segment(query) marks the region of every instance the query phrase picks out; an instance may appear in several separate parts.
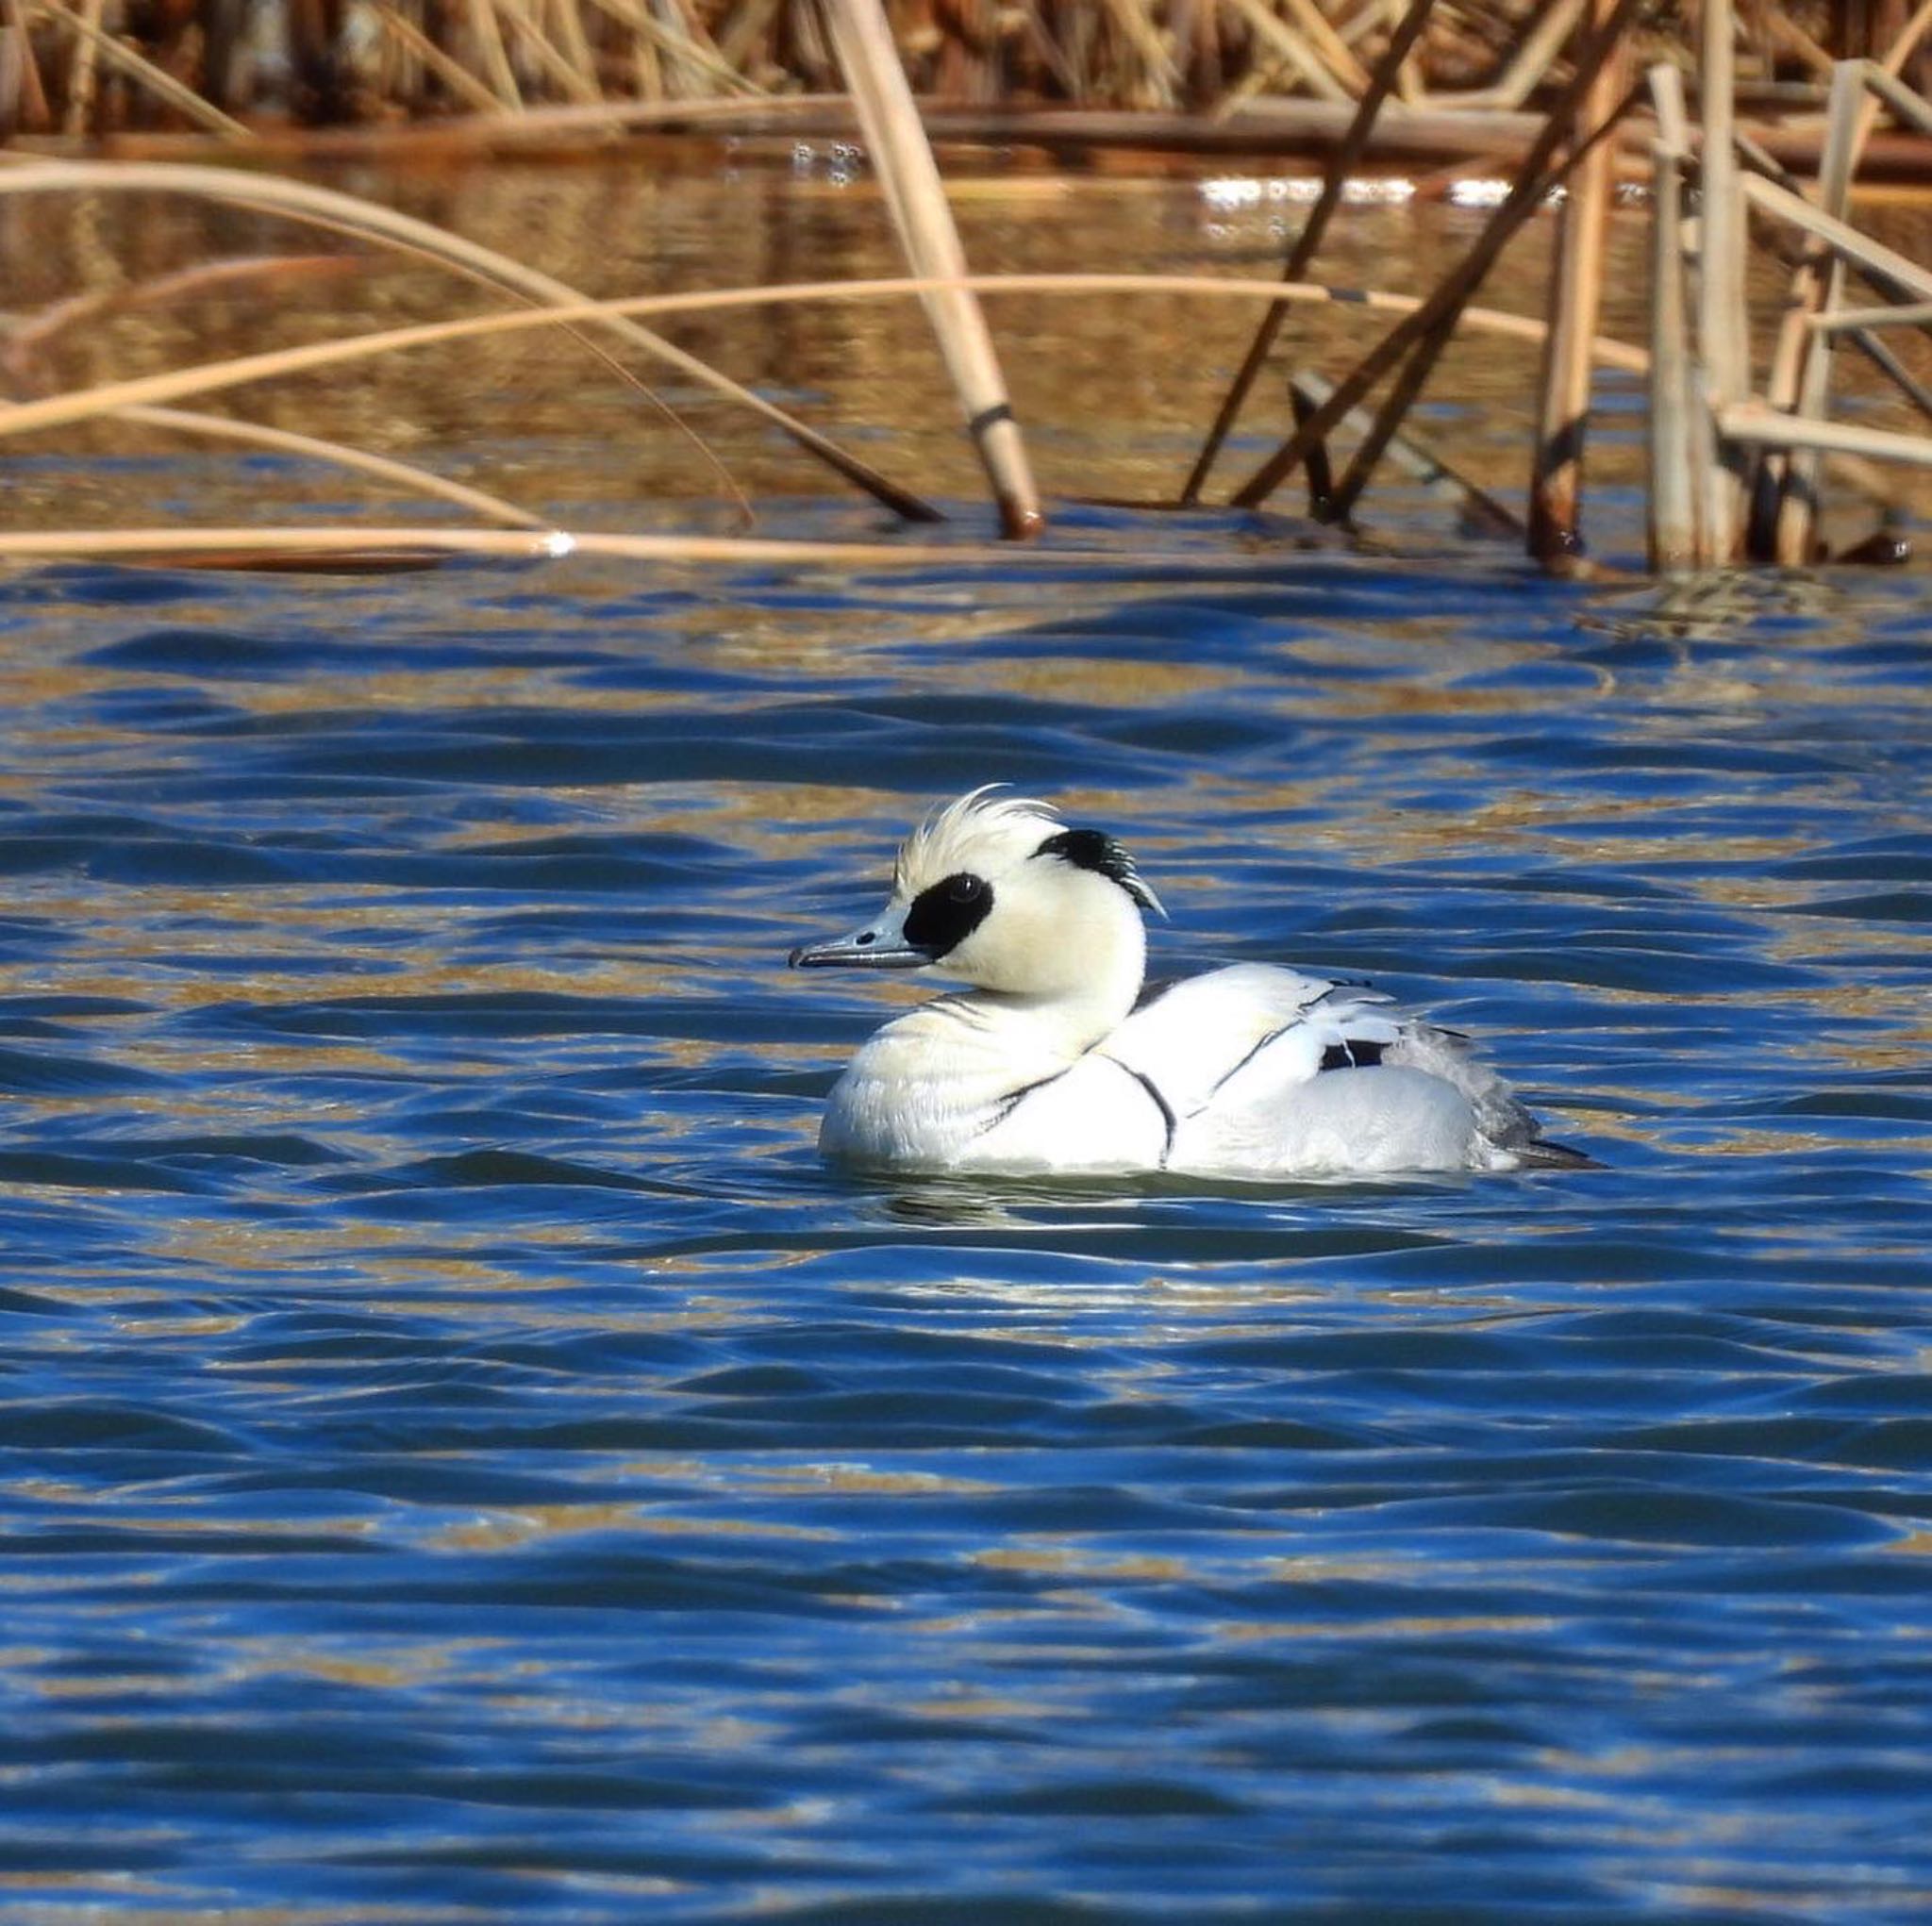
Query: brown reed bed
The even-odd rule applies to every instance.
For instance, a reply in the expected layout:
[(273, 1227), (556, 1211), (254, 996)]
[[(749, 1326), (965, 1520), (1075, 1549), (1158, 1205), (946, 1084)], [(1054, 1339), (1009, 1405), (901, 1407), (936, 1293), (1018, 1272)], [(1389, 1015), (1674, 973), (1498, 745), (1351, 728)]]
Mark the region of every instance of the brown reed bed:
[[(648, 320), (750, 306), (890, 299), (922, 302), (1008, 537), (1036, 533), (1046, 520), (980, 297), (1017, 292), (1160, 294), (1259, 307), (1256, 340), (1175, 501), (1197, 504), (1291, 306), (1341, 299), (1390, 324), (1345, 370), (1288, 370), (1293, 419), (1275, 453), (1233, 489), (1234, 505), (1258, 508), (1299, 474), (1317, 520), (1350, 520), (1385, 456), (1459, 495), (1487, 527), (1517, 530), (1549, 567), (1579, 565), (1592, 370), (1616, 366), (1649, 379), (1651, 556), (1657, 569), (1818, 557), (1820, 497), (1827, 467), (1882, 509), (1898, 492), (1872, 464), (1932, 468), (1932, 436), (1829, 419), (1830, 356), (1840, 340), (1865, 355), (1932, 424), (1932, 391), (1893, 341), (1924, 338), (1932, 274), (1860, 231), (1850, 218), (1853, 184), (1882, 114), (1912, 140), (1932, 135), (1932, 110), (1903, 76), (1919, 69), (1932, 23), (1927, 0), (1874, 58), (1831, 62), (1813, 181), (1785, 174), (1757, 126), (1739, 123), (1740, 35), (1728, 0), (1705, 0), (1692, 125), (1681, 50), (1637, 67), (1658, 44), (1640, 0), (1558, 0), (1562, 35), (1535, 19), (1488, 97), (1547, 95), (1515, 156), (1508, 191), (1460, 258), (1421, 297), (1328, 289), (1310, 275), (1344, 183), (1390, 117), (1430, 113), (1439, 13), (1459, 34), (1477, 14), (1429, 0), (1330, 18), (1311, 0), (1252, 1), (1187, 17), (1238, 22), (1319, 96), (1309, 107), (1346, 110), (1321, 193), (1274, 281), (1086, 274), (972, 275), (906, 69), (910, 6), (888, 17), (878, 0), (827, 0), (809, 9), (665, 8), (630, 17), (631, 0), (598, 0), (598, 36), (567, 0), (469, 1), (414, 23), (425, 73), (460, 43), (505, 117), (601, 112), (591, 85), (615, 26), (628, 26), (632, 80), (665, 89), (673, 70), (735, 102), (774, 76), (746, 74), (751, 13), (808, 68), (799, 85), (842, 80), (911, 271), (905, 278), (594, 299), (517, 261), (370, 202), (260, 172), (150, 159), (135, 163), (0, 155), (0, 204), (21, 194), (179, 193), (247, 208), (425, 261), (519, 307), (257, 353), (65, 391), (40, 392), (38, 346), (85, 315), (74, 303), (15, 322), (0, 359), (14, 397), (0, 407), (0, 440), (112, 419), (301, 453), (459, 508), (488, 526), (316, 530), (143, 529), (0, 536), (0, 555), (192, 553), (287, 563), (306, 556), (382, 565), (444, 553), (798, 557), (811, 548), (739, 539), (567, 534), (508, 497), (339, 443), (176, 406), (293, 374), (542, 327), (645, 391), (653, 367), (750, 412), (905, 522), (941, 519), (925, 497), (646, 325)], [(1492, 330), (1541, 344), (1539, 410), (1522, 516), (1467, 481), (1408, 431), (1407, 419), (1456, 331)], [(1648, 145), (1655, 217), (1650, 340), (1645, 349), (1603, 339), (1598, 323), (1611, 151), (1635, 140)], [(1107, 42), (1117, 69), (1177, 87), (1196, 71), (1137, 0), (1087, 9), (1032, 8), (1029, 47), (1076, 94)], [(1559, 189), (1567, 189), (1543, 318), (1501, 314), (1475, 302), (1498, 257)], [(1754, 357), (1741, 294), (1745, 251), (1783, 247), (1793, 291), (1775, 344)], [(822, 552), (827, 560), (909, 558), (921, 549), (902, 541)], [(520, 58), (574, 97), (560, 109), (533, 105)], [(60, 93), (16, 58), (11, 77), (53, 112)], [(292, 271), (264, 260), (200, 271), (268, 278)], [(4, 0), (17, 54), (32, 0)], [(100, 0), (76, 45), (103, 51)], [(912, 34), (914, 70), (936, 49)], [(1340, 434), (1347, 459), (1338, 480), (1331, 441)], [(166, 299), (160, 285), (125, 297)]]
[[(189, 133), (223, 143), (288, 140), (305, 130), (357, 129), (365, 141), (426, 128), (475, 141), (593, 141), (652, 124), (693, 127), (824, 125), (847, 86), (824, 0), (0, 0), (0, 139), (90, 141)], [(1137, 115), (1147, 141), (1273, 140), (1331, 141), (1403, 28), (1404, 8), (1379, 0), (896, 0), (880, 13), (909, 85), (955, 138), (1077, 140), (1062, 110)], [(1401, 113), (1382, 120), (1381, 141), (1430, 139), (1454, 151), (1468, 131), (1496, 133), (1569, 82), (1576, 31), (1591, 16), (1592, 0), (1461, 0), (1436, 9), (1402, 47), (1391, 81)], [(1747, 10), (1734, 56), (1745, 103), (1768, 125), (1815, 111), (1834, 58), (1884, 58), (1894, 8), (1796, 0)], [(1625, 37), (1631, 65), (1696, 62), (1696, 8), (1651, 5)], [(1091, 122), (1101, 139), (1134, 141), (1133, 123)], [(1903, 78), (1923, 92), (1932, 73), (1918, 57)]]

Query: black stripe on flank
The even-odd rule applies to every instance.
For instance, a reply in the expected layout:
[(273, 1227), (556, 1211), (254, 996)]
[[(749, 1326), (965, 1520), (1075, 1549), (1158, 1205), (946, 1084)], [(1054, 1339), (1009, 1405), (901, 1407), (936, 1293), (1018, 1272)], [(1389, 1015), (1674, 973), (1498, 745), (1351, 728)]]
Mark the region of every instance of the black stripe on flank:
[(1302, 1021), (1298, 1014), (1287, 1023), (1264, 1034), (1242, 1057), (1217, 1080), (1210, 1093), (1210, 1100), (1235, 1076), (1273, 1043)]
[(1004, 1122), (1027, 1096), (1058, 1081), (1068, 1072), (1060, 1071), (1022, 1087), (1000, 1099), (992, 1117), (978, 1134), (983, 1135)]
[(993, 892), (991, 885), (981, 877), (961, 872), (949, 876), (921, 892), (913, 901), (902, 927), (906, 941), (937, 961), (946, 955), (978, 927), (993, 907)]
[(1158, 1167), (1165, 1169), (1173, 1150), (1178, 1119), (1163, 1094), (1148, 1076), (1103, 1052), (1096, 1054), (1114, 1063), (1141, 1087), (1158, 1110), (1163, 1122), (1164, 1141)]

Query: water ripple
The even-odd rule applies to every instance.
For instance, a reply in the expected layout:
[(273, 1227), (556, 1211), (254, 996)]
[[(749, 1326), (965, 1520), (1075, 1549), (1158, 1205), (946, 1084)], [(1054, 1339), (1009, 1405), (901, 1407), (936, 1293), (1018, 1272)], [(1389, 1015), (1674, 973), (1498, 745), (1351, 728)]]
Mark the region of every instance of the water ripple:
[[(587, 566), (310, 584), (70, 568), (0, 586), (12, 726), (1, 750), (0, 1228), (0, 1582), (9, 1598), (0, 1873), (23, 1908), (139, 1908), (185, 1918), (904, 1921), (1004, 1926), (1191, 1919), (1903, 1922), (1932, 1895), (1923, 1565), (1932, 1539), (1925, 793), (1932, 626), (1910, 579), (1848, 579), (1805, 606), (1593, 594), (1504, 571), (1286, 551), (1270, 569), (1141, 570), (1131, 521), (1087, 513), (1121, 561), (1071, 582), (1016, 557), (1009, 570), (652, 583)], [(1274, 957), (1374, 978), (1470, 1029), (1604, 1171), (1329, 1185), (860, 1182), (820, 1168), (810, 1139), (835, 1066), (887, 1008), (875, 985), (788, 975), (787, 948), (862, 912), (915, 808), (992, 778), (1042, 789), (1127, 834), (1175, 914), (1154, 938), (1161, 969)]]

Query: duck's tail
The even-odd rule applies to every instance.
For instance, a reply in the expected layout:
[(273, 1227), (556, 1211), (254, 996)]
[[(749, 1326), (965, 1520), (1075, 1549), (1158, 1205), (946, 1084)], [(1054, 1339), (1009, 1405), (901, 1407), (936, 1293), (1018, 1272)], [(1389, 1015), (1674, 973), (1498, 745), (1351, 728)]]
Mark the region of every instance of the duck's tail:
[(1509, 1145), (1520, 1169), (1604, 1170), (1609, 1167), (1591, 1155), (1572, 1146), (1536, 1135), (1526, 1141)]
[(1474, 1055), (1469, 1038), (1458, 1032), (1419, 1021), (1403, 1024), (1398, 1042), (1385, 1054), (1383, 1061), (1408, 1064), (1446, 1079), (1462, 1091), (1474, 1109), (1479, 1139), (1505, 1159), (1504, 1168), (1576, 1170), (1605, 1167), (1586, 1153), (1542, 1137), (1541, 1125), (1504, 1079)]

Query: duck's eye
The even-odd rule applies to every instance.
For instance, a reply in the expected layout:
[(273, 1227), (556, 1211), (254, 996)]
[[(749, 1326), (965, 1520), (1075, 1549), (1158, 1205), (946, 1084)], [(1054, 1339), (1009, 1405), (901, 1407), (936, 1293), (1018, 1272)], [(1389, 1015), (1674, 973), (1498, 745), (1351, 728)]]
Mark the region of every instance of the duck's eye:
[(941, 958), (973, 933), (991, 910), (994, 896), (990, 883), (977, 875), (962, 872), (947, 876), (920, 893), (909, 907), (903, 929), (907, 941), (934, 959)]

